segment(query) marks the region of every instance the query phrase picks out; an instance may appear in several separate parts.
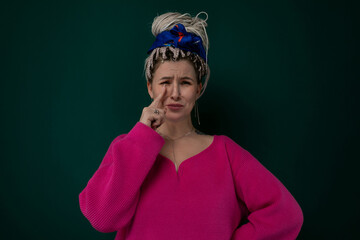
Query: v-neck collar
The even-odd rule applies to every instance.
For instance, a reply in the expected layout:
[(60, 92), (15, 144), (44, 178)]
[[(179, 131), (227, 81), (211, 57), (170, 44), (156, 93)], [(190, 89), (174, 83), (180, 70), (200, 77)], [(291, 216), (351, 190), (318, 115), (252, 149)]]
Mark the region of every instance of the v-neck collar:
[(182, 161), (177, 170), (178, 171), (176, 171), (176, 167), (173, 161), (170, 159), (166, 157), (159, 153), (158, 155), (162, 158), (166, 159), (173, 167), (177, 174), (179, 173), (180, 169), (181, 166), (185, 163), (194, 158), (196, 158), (210, 150), (214, 147), (218, 137), (217, 135), (213, 135), (213, 140), (211, 144), (206, 148), (200, 152)]

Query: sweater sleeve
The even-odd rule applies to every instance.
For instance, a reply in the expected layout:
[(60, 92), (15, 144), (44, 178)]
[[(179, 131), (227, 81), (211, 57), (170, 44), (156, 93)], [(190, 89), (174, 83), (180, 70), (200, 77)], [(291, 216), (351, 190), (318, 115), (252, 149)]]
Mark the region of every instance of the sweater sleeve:
[(232, 169), (236, 193), (242, 206), (244, 203), (248, 211), (247, 222), (236, 229), (232, 236), (232, 240), (269, 240), (273, 239), (280, 240), (294, 240), (299, 233), (303, 223), (303, 214), (299, 205), (291, 194), (280, 181), (257, 160), (249, 153), (232, 140), (225, 136), (225, 141), (228, 155)]
[(136, 209), (140, 194), (140, 189), (142, 184), (155, 161), (157, 156), (165, 142), (163, 138), (154, 130), (141, 122), (137, 122), (128, 134), (123, 134), (115, 138), (110, 145), (99, 167), (79, 196), (80, 208), (83, 214), (90, 222), (95, 229), (101, 232), (106, 232), (123, 231), (133, 218)]

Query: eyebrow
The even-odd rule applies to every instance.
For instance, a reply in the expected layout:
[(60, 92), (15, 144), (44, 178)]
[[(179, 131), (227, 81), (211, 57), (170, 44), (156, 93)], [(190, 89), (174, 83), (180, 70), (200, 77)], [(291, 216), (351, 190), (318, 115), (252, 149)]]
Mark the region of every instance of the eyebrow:
[[(169, 80), (174, 78), (169, 76), (163, 76), (165, 77), (161, 77), (159, 80), (159, 81), (164, 80)], [(189, 80), (194, 81), (191, 77), (185, 76), (180, 79), (182, 80)]]
[(194, 81), (191, 77), (186, 76), (184, 77), (180, 78), (182, 79)]

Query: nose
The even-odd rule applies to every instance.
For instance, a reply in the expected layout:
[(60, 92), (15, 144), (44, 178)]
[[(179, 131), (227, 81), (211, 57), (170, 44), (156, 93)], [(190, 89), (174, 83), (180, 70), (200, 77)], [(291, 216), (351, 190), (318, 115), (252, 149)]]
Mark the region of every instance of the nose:
[(174, 100), (178, 100), (180, 97), (180, 88), (178, 83), (174, 82), (171, 87), (172, 87), (171, 92), (171, 98)]

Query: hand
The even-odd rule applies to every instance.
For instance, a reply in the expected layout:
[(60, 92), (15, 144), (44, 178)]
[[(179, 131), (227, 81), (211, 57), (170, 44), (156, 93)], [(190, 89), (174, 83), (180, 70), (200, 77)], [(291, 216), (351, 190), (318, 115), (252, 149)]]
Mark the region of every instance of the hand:
[[(141, 122), (155, 130), (159, 127), (161, 126), (161, 125), (164, 121), (166, 110), (164, 107), (163, 102), (165, 98), (167, 89), (165, 85), (163, 85), (163, 89), (162, 91), (153, 101), (148, 107), (143, 108), (142, 114), (140, 119), (140, 123)], [(159, 111), (157, 112), (159, 113), (155, 113), (155, 110)]]

